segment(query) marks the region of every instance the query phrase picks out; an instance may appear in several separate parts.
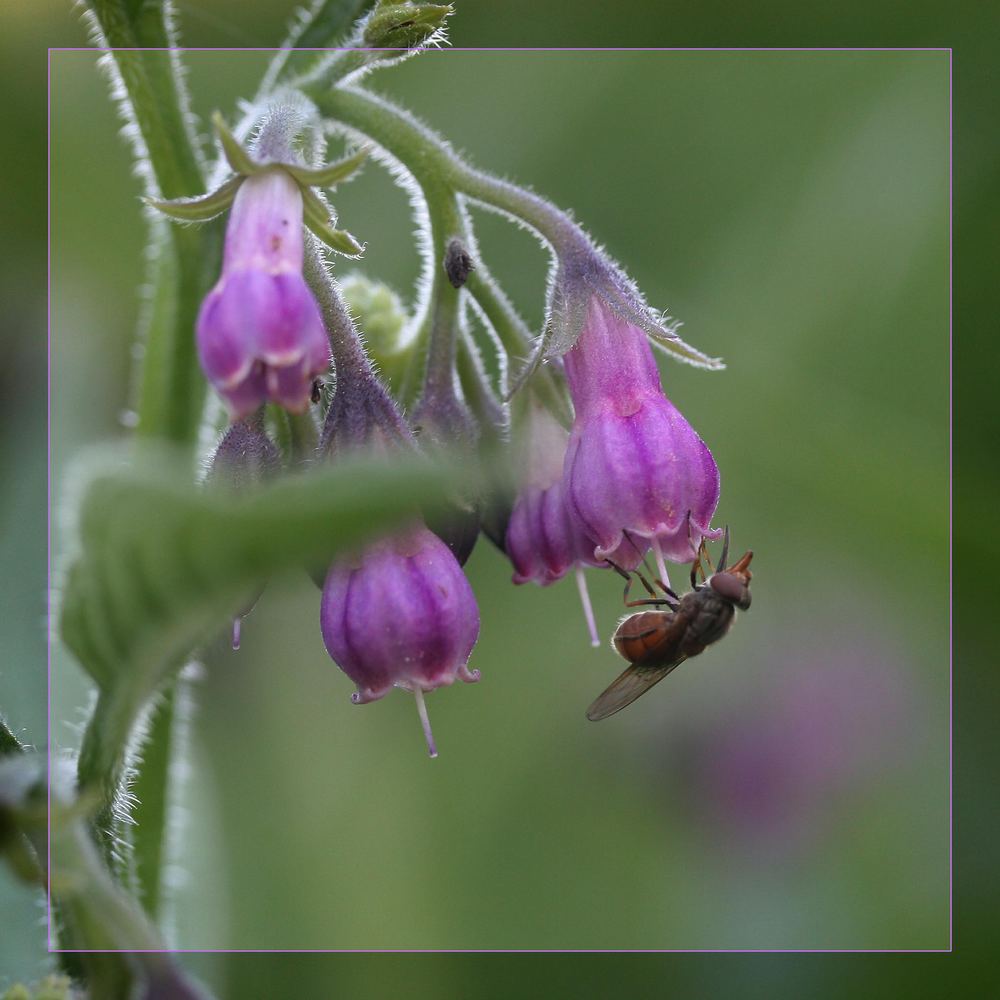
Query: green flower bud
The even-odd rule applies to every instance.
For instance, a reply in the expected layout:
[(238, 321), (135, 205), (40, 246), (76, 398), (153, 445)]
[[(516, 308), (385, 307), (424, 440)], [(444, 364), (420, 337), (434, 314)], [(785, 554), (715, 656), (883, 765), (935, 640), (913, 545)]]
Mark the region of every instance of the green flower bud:
[(371, 49), (409, 50), (432, 44), (440, 38), (447, 18), (453, 11), (451, 4), (397, 3), (390, 2), (379, 5), (365, 26), (363, 38), (364, 47)]
[(412, 353), (412, 343), (402, 341), (408, 318), (400, 298), (389, 286), (372, 280), (358, 272), (352, 272), (341, 281), (341, 290), (364, 335), (368, 351), (378, 365), (380, 372), (394, 389), (398, 384)]

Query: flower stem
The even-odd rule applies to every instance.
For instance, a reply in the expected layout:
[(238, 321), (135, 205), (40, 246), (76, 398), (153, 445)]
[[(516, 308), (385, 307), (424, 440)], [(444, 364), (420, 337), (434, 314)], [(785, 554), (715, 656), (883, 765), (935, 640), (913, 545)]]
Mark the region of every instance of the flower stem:
[[(135, 155), (147, 180), (147, 195), (167, 199), (204, 194), (204, 164), (193, 128), (174, 35), (169, 26), (170, 4), (137, 5), (118, 0), (88, 0), (101, 44), (108, 46), (117, 81), (125, 95), (126, 117), (136, 125)], [(222, 243), (217, 225), (204, 227), (173, 226), (157, 236), (153, 297), (144, 347), (144, 361), (138, 405), (138, 436), (162, 438), (190, 448), (196, 435), (204, 389), (191, 334), (200, 302), (209, 285)]]
[(170, 782), (172, 770), (175, 774), (174, 758), (182, 750), (176, 737), (178, 686), (183, 682), (178, 678), (161, 692), (151, 713), (141, 752), (141, 764), (131, 789), (135, 802), (133, 813), (132, 848), (137, 894), (147, 914), (155, 921), (161, 917), (164, 899), (163, 871), (168, 855), (168, 839), (170, 824)]
[[(534, 194), (467, 166), (442, 139), (400, 108), (361, 89), (347, 86), (330, 90), (309, 89), (309, 95), (323, 114), (335, 120), (335, 127), (375, 143), (410, 172), (423, 193), (431, 229), (431, 245), (429, 265), (432, 287), (428, 308), (432, 310), (435, 299), (453, 292), (440, 265), (448, 240), (455, 235), (474, 245), (457, 194), (464, 194), (475, 201), (518, 216), (556, 250), (588, 238), (566, 214)], [(520, 359), (531, 352), (532, 335), (482, 261), (477, 260), (465, 286), (475, 299), (510, 357)], [(542, 369), (537, 374), (540, 394), (564, 423), (572, 422), (572, 414), (564, 393), (550, 370)], [(439, 358), (429, 352), (428, 370), (443, 368)]]
[(430, 250), (430, 263), (433, 276), (429, 301), (422, 325), (426, 331), (418, 334), (418, 343), (427, 336), (427, 353), (424, 380), (424, 398), (454, 396), (454, 376), (458, 331), (459, 292), (448, 280), (443, 264), (447, 246), (452, 239), (468, 239), (463, 219), (455, 195), (446, 189), (428, 191), (425, 186), (424, 193), (427, 200), (431, 231)]
[(307, 14), (296, 18), (280, 51), (273, 59), (262, 81), (258, 96), (258, 100), (278, 85), (301, 73), (310, 78), (317, 66), (323, 64), (328, 57), (314, 52), (296, 52), (296, 50), (326, 48), (336, 44), (342, 44), (347, 32), (365, 13), (374, 4), (376, 0), (313, 0)]
[(114, 688), (100, 691), (83, 736), (77, 768), (78, 793), (96, 792), (99, 804), (92, 821), (93, 832), (102, 852), (107, 868), (123, 881), (127, 880), (129, 867), (128, 846), (122, 835), (119, 811), (129, 745), (144, 704), (151, 693), (145, 685), (127, 684), (121, 679)]
[(428, 186), (457, 191), (482, 204), (521, 219), (555, 250), (565, 250), (582, 241), (589, 246), (589, 239), (567, 214), (536, 194), (467, 165), (443, 139), (402, 109), (382, 98), (356, 87), (343, 86), (328, 90), (309, 87), (308, 94), (321, 112), (349, 130), (366, 136), (378, 144), (407, 167), (427, 194)]

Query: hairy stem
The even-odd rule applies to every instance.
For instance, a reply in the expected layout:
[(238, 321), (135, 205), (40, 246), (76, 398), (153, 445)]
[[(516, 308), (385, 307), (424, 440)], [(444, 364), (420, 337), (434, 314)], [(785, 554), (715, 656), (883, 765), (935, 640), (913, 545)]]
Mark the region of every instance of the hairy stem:
[(129, 881), (129, 845), (121, 835), (121, 809), (129, 745), (144, 704), (152, 692), (146, 685), (129, 684), (123, 677), (113, 688), (99, 692), (97, 701), (84, 733), (77, 769), (79, 794), (96, 793), (98, 804), (92, 823), (95, 837), (107, 866), (122, 881)]
[[(126, 102), (126, 116), (135, 127), (136, 157), (144, 167), (148, 195), (167, 199), (204, 194), (204, 166), (193, 128), (174, 35), (171, 28), (172, 7), (168, 4), (130, 4), (120, 0), (88, 0), (101, 45), (110, 48), (109, 57)], [(200, 301), (212, 277), (212, 260), (219, 252), (217, 227), (202, 228), (173, 226), (166, 232), (161, 230), (155, 248), (154, 289), (144, 347), (145, 362), (139, 386), (138, 431), (140, 437), (164, 438), (188, 448), (195, 439), (204, 391), (192, 335)]]
[(354, 24), (373, 6), (376, 0), (313, 0), (306, 12), (295, 19), (280, 50), (272, 60), (264, 76), (258, 94), (258, 100), (263, 98), (278, 85), (296, 76), (311, 76), (317, 65), (327, 58), (321, 54), (295, 50), (326, 48), (342, 43)]
[(180, 750), (175, 739), (177, 685), (183, 682), (178, 679), (164, 687), (155, 705), (144, 740), (140, 764), (132, 790), (136, 803), (133, 812), (132, 846), (136, 883), (139, 899), (150, 918), (159, 923), (162, 915), (163, 893), (163, 872), (167, 857), (170, 798), (170, 781), (173, 759)]
[[(475, 201), (518, 216), (555, 250), (588, 238), (567, 215), (534, 194), (469, 166), (450, 149), (445, 141), (397, 106), (357, 88), (346, 87), (309, 94), (322, 112), (352, 133), (374, 142), (409, 171), (423, 192), (432, 232), (430, 264), (433, 276), (431, 303), (445, 283), (440, 261), (449, 228), (472, 243), (455, 193), (459, 191)], [(511, 358), (521, 358), (531, 352), (532, 335), (483, 262), (478, 259), (465, 287), (477, 302)], [(572, 415), (563, 389), (550, 370), (543, 368), (536, 373), (540, 394), (564, 423), (572, 421)]]
[(458, 327), (459, 293), (448, 280), (443, 263), (449, 242), (456, 238), (468, 242), (464, 221), (454, 194), (439, 185), (422, 185), (428, 208), (430, 231), (428, 267), (433, 277), (427, 307), (423, 316), (419, 321), (418, 344), (427, 343), (423, 393), (425, 398), (454, 395), (454, 373)]
[(443, 139), (396, 105), (359, 88), (345, 86), (329, 90), (309, 89), (308, 94), (322, 113), (348, 129), (370, 138), (406, 166), (425, 190), (430, 185), (457, 191), (478, 202), (521, 219), (555, 250), (562, 250), (589, 239), (570, 217), (550, 203), (531, 192), (467, 165)]

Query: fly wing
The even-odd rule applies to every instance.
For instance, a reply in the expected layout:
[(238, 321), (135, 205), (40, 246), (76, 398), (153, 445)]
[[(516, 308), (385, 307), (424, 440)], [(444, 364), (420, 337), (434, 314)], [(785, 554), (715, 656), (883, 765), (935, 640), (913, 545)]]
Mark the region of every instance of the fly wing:
[(676, 668), (687, 657), (682, 655), (675, 660), (651, 666), (629, 665), (589, 707), (586, 714), (589, 720), (598, 721), (609, 717), (632, 703)]

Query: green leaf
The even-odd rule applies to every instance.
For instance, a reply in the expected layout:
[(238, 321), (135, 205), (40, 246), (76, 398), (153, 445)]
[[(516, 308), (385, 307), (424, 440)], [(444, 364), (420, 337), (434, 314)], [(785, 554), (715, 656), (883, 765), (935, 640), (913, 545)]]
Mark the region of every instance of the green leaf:
[(94, 821), (109, 864), (121, 871), (128, 851), (118, 835), (125, 810), (122, 785), (138, 720), (153, 694), (179, 669), (191, 652), (224, 625), (268, 576), (332, 558), (438, 504), (477, 472), (444, 472), (418, 457), (397, 458), (391, 466), (372, 461), (348, 460), (277, 481), (242, 499), (187, 484), (184, 466), (161, 457), (154, 463), (147, 452), (140, 466), (94, 474), (80, 506), (78, 552), (66, 575), (59, 618), (62, 640), (98, 686), (98, 702), (83, 739), (78, 769), (79, 787), (96, 791), (102, 804)]

